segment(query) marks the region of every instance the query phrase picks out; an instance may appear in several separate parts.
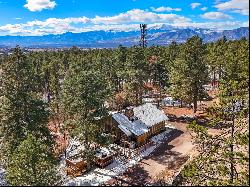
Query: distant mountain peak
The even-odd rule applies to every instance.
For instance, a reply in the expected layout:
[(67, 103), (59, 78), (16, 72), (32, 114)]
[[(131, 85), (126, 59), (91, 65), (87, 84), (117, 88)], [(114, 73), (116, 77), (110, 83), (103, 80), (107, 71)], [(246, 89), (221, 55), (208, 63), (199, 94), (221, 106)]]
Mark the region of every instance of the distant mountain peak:
[(157, 24), (157, 25), (149, 27), (149, 29), (153, 30), (151, 29), (160, 30), (170, 30), (174, 28), (176, 28), (172, 26), (167, 24)]
[[(67, 32), (63, 34), (52, 34), (41, 36), (0, 36), (0, 46), (8, 46), (13, 47), (17, 45), (28, 47), (70, 47), (74, 45), (77, 46), (87, 48), (101, 48), (118, 47), (119, 45), (128, 46), (138, 45), (140, 37), (140, 29), (137, 30), (129, 31), (110, 30), (106, 31), (103, 30), (78, 33)], [(197, 35), (202, 38), (204, 42), (212, 42), (217, 40), (225, 36), (230, 40), (236, 40), (242, 38), (242, 37), (249, 38), (249, 27), (241, 27), (236, 29), (230, 30), (218, 30), (198, 28), (189, 28), (191, 27), (181, 28), (175, 27), (165, 24), (157, 24), (148, 28), (148, 34), (147, 38), (148, 42), (148, 46), (153, 45), (169, 45), (173, 41), (180, 43), (185, 42), (189, 38), (195, 35)]]

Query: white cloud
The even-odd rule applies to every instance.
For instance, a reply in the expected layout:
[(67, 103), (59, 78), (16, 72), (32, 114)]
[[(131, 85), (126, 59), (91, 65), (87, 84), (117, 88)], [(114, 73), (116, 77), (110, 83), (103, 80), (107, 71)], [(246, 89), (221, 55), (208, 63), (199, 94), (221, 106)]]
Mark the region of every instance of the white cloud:
[(231, 19), (233, 18), (229, 15), (225, 14), (221, 12), (208, 12), (199, 16), (203, 17), (201, 18), (214, 20), (221, 19)]
[(143, 10), (138, 9), (134, 9), (123, 13), (121, 13), (115, 16), (105, 17), (96, 16), (95, 18), (90, 19), (91, 22), (95, 24), (112, 24), (131, 23), (138, 23), (145, 22), (149, 23), (154, 22), (183, 22), (190, 21), (190, 19), (183, 16), (178, 15), (174, 14), (159, 14)]
[(177, 8), (165, 7), (163, 6), (158, 8), (152, 7), (151, 6), (151, 10), (155, 12), (167, 12), (176, 11), (180, 11), (183, 9), (179, 8)]
[(192, 9), (194, 9), (198, 7), (199, 6), (201, 6), (201, 3), (191, 3), (190, 5)]
[(243, 22), (242, 26), (245, 27), (249, 27), (249, 20), (245, 22)]
[(84, 17), (59, 19), (57, 18), (50, 18), (43, 21), (37, 20), (31, 21), (21, 24), (17, 24), (13, 25), (9, 24), (4, 26), (0, 26), (0, 32), (15, 35), (42, 35), (50, 33), (54, 34), (63, 33), (68, 31), (73, 32), (81, 32), (93, 30), (111, 30), (109, 29), (116, 30), (120, 29), (125, 30), (130, 30), (134, 28), (138, 27), (138, 23), (148, 23), (148, 24), (157, 22), (162, 23), (169, 23), (167, 24), (175, 23), (179, 23), (192, 21), (190, 19), (183, 16), (178, 15), (174, 14), (168, 14), (156, 13), (138, 9), (134, 9), (117, 15), (112, 16), (104, 17), (97, 16), (93, 18)]
[(247, 0), (229, 0), (229, 1), (217, 4), (217, 5), (214, 6), (217, 8), (219, 9), (217, 10), (223, 11), (227, 11), (227, 10), (237, 13), (244, 15), (249, 15), (249, 1)]
[(201, 9), (202, 11), (206, 11), (207, 9), (207, 7), (202, 7)]
[(85, 17), (81, 17), (77, 18), (66, 18), (62, 19), (54, 18), (48, 18), (48, 19), (44, 21), (40, 21), (36, 20), (34, 21), (30, 21), (25, 24), (22, 24), (26, 27), (42, 27), (40, 28), (47, 27), (53, 27), (68, 26), (72, 23), (87, 23), (91, 20), (89, 18)]
[(67, 31), (76, 33), (89, 31), (100, 30), (121, 30), (125, 31), (138, 30), (138, 23), (147, 23), (149, 27), (156, 23), (161, 24), (166, 24), (177, 27), (189, 27), (212, 28), (216, 28), (225, 29), (236, 28), (247, 24), (238, 21), (232, 22), (208, 22), (200, 23), (194, 22), (189, 18), (182, 16), (174, 14), (170, 14), (156, 13), (138, 9), (134, 9), (129, 11), (112, 16), (103, 17), (99, 16), (93, 17), (95, 18), (82, 17), (56, 18), (49, 18), (43, 21), (39, 20), (29, 21), (25, 23), (19, 24), (9, 24), (0, 26), (0, 35), (36, 35), (57, 34), (61, 34), (67, 32)]
[(55, 1), (47, 0), (26, 0), (26, 3), (28, 3), (23, 6), (33, 12), (38, 11), (40, 11), (44, 9), (52, 9), (56, 6), (56, 2)]

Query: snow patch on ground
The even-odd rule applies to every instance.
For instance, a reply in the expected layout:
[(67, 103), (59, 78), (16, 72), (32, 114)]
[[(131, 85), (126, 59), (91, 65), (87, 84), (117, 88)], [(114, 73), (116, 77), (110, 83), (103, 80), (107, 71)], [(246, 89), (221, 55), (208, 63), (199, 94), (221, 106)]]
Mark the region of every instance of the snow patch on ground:
[(7, 186), (7, 182), (5, 180), (5, 170), (0, 168), (0, 186)]
[(166, 122), (165, 125), (166, 129), (170, 128), (170, 129), (174, 130), (172, 129), (177, 129), (171, 124)]
[(167, 137), (168, 139), (169, 133), (174, 129), (170, 128), (166, 128), (166, 130), (162, 133), (155, 136), (151, 138), (151, 142), (152, 141), (156, 143), (158, 143), (158, 146), (160, 142), (161, 144), (161, 141), (166, 139)]
[(79, 153), (80, 152), (84, 151), (85, 148), (84, 147), (80, 142), (80, 141), (76, 139), (73, 139), (69, 141), (69, 144), (66, 151), (67, 155), (67, 158), (71, 157)]
[[(119, 156), (116, 158), (114, 160), (111, 164), (106, 167), (102, 169), (101, 168), (97, 168), (90, 172), (83, 175), (84, 176), (73, 178), (75, 179), (70, 179), (68, 178), (67, 182), (64, 183), (65, 186), (96, 186), (101, 185), (110, 180), (117, 177), (117, 176), (121, 175), (129, 168), (137, 164), (145, 157), (149, 155), (164, 141), (169, 137), (169, 133), (174, 129), (172, 128), (166, 128), (166, 131), (151, 138), (151, 141), (155, 142), (154, 143), (154, 145), (141, 152), (138, 154), (130, 150), (132, 157), (133, 158), (128, 159), (123, 156)], [(110, 147), (114, 147), (119, 148), (125, 150), (125, 154), (127, 155), (129, 151), (117, 145), (112, 144)]]
[[(154, 145), (141, 152), (138, 154), (130, 149), (121, 147), (117, 145), (113, 144), (108, 148), (115, 147), (121, 150), (124, 150), (125, 155), (127, 156), (131, 155), (132, 156), (131, 160), (123, 156), (120, 156), (114, 159), (112, 163), (103, 169), (97, 168), (90, 172), (80, 177), (77, 177), (73, 179), (66, 175), (64, 169), (65, 171), (65, 159), (64, 155), (62, 155), (60, 164), (59, 169), (64, 182), (64, 186), (97, 186), (103, 184), (111, 179), (123, 174), (128, 168), (132, 167), (137, 164), (145, 157), (149, 155), (169, 136), (169, 132), (171, 132), (172, 128), (167, 128), (164, 132), (158, 135), (151, 138), (154, 143)], [(76, 152), (73, 147), (78, 147), (77, 151), (84, 149), (77, 140), (72, 140), (68, 147), (67, 152), (71, 152), (66, 156), (73, 156)], [(5, 170), (0, 168), (0, 186), (8, 186), (4, 178)], [(73, 149), (74, 151), (72, 151), (72, 147)]]
[(148, 156), (149, 155), (156, 149), (157, 145), (155, 145), (150, 147), (144, 151), (141, 152), (141, 156), (142, 158)]
[(103, 169), (97, 168), (92, 171), (81, 177), (78, 177), (69, 181), (64, 185), (69, 186), (82, 186), (86, 185), (97, 186), (104, 183), (113, 178), (125, 172), (128, 168), (133, 166), (133, 165), (137, 164), (140, 159), (141, 158), (137, 157), (130, 160), (129, 159), (127, 163), (125, 160), (127, 159), (123, 158), (116, 158), (110, 165)]

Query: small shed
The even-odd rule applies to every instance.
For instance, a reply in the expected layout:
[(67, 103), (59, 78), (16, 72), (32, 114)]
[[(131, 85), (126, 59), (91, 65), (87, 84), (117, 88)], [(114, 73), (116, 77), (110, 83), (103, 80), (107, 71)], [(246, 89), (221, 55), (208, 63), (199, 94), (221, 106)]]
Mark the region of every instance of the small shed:
[(106, 167), (108, 165), (113, 162), (114, 155), (113, 157), (113, 155), (108, 149), (104, 148), (98, 148), (96, 151), (95, 158), (94, 160), (96, 165), (102, 168)]
[(67, 175), (73, 176), (75, 177), (80, 176), (87, 171), (87, 162), (84, 160), (82, 160), (78, 162), (73, 162), (67, 159), (66, 160), (66, 171)]

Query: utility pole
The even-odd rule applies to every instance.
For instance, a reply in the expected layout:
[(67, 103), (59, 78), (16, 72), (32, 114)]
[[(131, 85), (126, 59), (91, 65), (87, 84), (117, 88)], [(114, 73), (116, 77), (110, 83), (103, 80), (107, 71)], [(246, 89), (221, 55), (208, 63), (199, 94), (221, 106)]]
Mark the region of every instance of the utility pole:
[(140, 46), (143, 48), (147, 47), (146, 34), (147, 36), (147, 24), (140, 24), (141, 34), (140, 42)]

